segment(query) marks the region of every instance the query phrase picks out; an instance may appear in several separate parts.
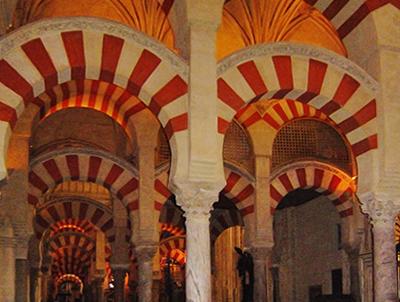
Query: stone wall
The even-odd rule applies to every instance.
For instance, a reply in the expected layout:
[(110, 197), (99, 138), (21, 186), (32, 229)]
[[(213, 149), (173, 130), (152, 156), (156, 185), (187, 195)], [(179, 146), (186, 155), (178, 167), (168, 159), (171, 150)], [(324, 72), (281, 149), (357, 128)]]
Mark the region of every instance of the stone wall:
[[(274, 224), (275, 230), (275, 245), (274, 249), (275, 259), (275, 263), (279, 265), (280, 294), (282, 302), (299, 301), (308, 301), (309, 286), (322, 285), (322, 294), (332, 294), (331, 271), (335, 269), (341, 269), (344, 256), (344, 251), (339, 249), (337, 225), (340, 224), (340, 218), (334, 206), (326, 197), (323, 196), (296, 207), (291, 207), (276, 211)], [(343, 268), (343, 276), (346, 272)]]

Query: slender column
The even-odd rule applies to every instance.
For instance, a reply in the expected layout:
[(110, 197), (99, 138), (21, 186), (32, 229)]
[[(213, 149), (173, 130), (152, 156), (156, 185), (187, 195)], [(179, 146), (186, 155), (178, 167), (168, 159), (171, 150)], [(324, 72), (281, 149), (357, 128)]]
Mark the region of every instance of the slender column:
[(201, 189), (191, 188), (177, 193), (177, 203), (181, 205), (185, 212), (186, 222), (186, 265), (185, 269), (186, 285), (186, 302), (208, 302), (212, 301), (211, 281), (211, 266), (210, 243), (209, 221), (211, 205), (218, 199), (218, 191), (209, 191)]
[(0, 266), (1, 270), (0, 279), (0, 301), (5, 302), (14, 302), (15, 296), (15, 279), (16, 275), (15, 268), (15, 245), (13, 229), (9, 218), (4, 216), (0, 216)]
[(142, 302), (152, 302), (152, 296), (153, 274), (153, 259), (157, 251), (157, 245), (150, 245), (148, 246), (137, 246), (135, 250), (138, 263), (138, 287), (137, 287), (139, 299)]
[(116, 267), (112, 268), (114, 280), (114, 302), (123, 302), (125, 301), (124, 296), (124, 289), (125, 279), (127, 271), (127, 268), (123, 267)]
[(374, 291), (375, 301), (384, 302), (398, 302), (397, 291), (397, 267), (394, 231), (395, 218), (399, 211), (400, 207), (389, 200), (378, 200), (374, 194), (368, 193), (361, 197), (362, 207), (363, 211), (367, 213), (371, 219), (371, 222), (373, 226), (374, 250)]

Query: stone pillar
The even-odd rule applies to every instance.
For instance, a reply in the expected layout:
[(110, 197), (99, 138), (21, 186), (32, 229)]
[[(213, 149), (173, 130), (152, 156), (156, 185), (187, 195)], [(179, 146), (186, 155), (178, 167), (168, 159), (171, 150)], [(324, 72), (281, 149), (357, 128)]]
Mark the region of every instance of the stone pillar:
[(146, 246), (137, 246), (135, 249), (135, 254), (137, 258), (138, 268), (138, 284), (137, 289), (138, 293), (139, 301), (144, 302), (152, 302), (153, 269), (153, 259), (157, 251), (158, 245), (148, 245)]
[(29, 278), (30, 273), (29, 272), (29, 267), (28, 260), (26, 259), (16, 259), (16, 277), (15, 284), (16, 290), (15, 301), (18, 302), (27, 302), (28, 300)]
[(15, 243), (13, 229), (9, 218), (4, 216), (0, 216), (0, 266), (1, 270), (0, 279), (0, 301), (5, 302), (15, 302), (15, 280), (16, 276), (15, 255)]
[(122, 267), (117, 266), (112, 268), (113, 275), (114, 279), (114, 302), (124, 302), (125, 300), (124, 290), (125, 282), (125, 278), (128, 271), (129, 270), (125, 267), (121, 266)]
[(272, 302), (273, 296), (272, 290), (273, 288), (272, 275), (270, 269), (272, 262), (272, 247), (254, 247), (250, 248), (250, 252), (253, 257), (254, 267), (254, 275), (255, 279), (254, 288), (254, 301), (263, 302)]
[(186, 287), (186, 302), (207, 302), (212, 301), (211, 280), (211, 262), (210, 241), (209, 222), (211, 206), (218, 198), (218, 191), (211, 191), (191, 188), (184, 191), (180, 191), (177, 195), (177, 203), (182, 206), (185, 212), (186, 222), (186, 265), (185, 269)]
[(374, 259), (374, 294), (376, 302), (398, 302), (397, 287), (397, 265), (395, 241), (394, 233), (395, 219), (396, 216), (399, 212), (400, 207), (394, 204), (391, 200), (378, 198), (373, 193), (368, 193), (363, 195), (360, 199), (363, 211), (368, 214), (371, 219), (373, 233), (374, 249), (373, 247)]

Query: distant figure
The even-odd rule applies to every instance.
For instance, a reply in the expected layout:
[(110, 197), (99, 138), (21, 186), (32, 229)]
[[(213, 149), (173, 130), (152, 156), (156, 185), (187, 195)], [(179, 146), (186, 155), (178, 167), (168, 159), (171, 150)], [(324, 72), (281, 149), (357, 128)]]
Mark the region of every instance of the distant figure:
[(251, 254), (235, 246), (235, 251), (239, 254), (239, 258), (236, 269), (238, 270), (242, 285), (242, 302), (253, 302), (254, 282), (254, 269), (253, 258)]

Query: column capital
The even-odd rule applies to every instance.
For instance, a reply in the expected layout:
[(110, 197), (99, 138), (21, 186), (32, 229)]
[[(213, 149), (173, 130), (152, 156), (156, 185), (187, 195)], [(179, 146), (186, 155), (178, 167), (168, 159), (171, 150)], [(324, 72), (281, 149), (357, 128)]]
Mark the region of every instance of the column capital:
[(272, 255), (273, 249), (273, 245), (270, 245), (266, 246), (252, 246), (248, 249), (251, 254), (253, 258), (253, 259), (257, 259), (264, 260), (268, 257)]
[(185, 217), (189, 216), (193, 217), (210, 216), (210, 211), (214, 202), (218, 201), (219, 197), (220, 190), (213, 187), (190, 185), (185, 186), (177, 189), (175, 193), (176, 197), (177, 204), (182, 207), (185, 212)]
[(138, 261), (142, 261), (146, 262), (148, 261), (152, 261), (157, 252), (158, 246), (159, 245), (154, 243), (152, 244), (140, 245), (136, 245), (135, 248), (135, 254), (138, 259)]
[(395, 218), (400, 211), (400, 204), (396, 204), (389, 196), (379, 195), (372, 192), (368, 192), (360, 195), (359, 198), (361, 205), (362, 211), (370, 217), (372, 225), (387, 225), (393, 228)]
[(111, 268), (113, 272), (118, 271), (128, 272), (129, 271), (130, 265), (129, 263), (125, 263), (113, 264), (111, 262)]

